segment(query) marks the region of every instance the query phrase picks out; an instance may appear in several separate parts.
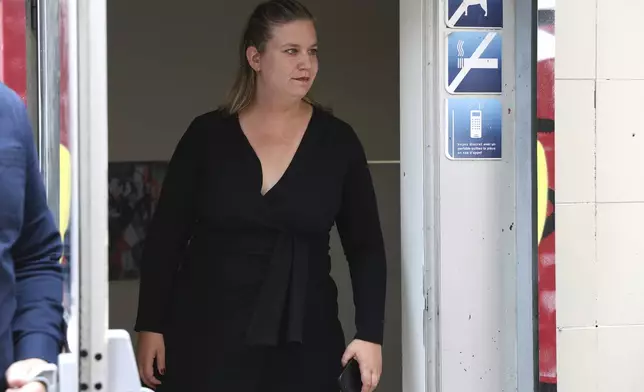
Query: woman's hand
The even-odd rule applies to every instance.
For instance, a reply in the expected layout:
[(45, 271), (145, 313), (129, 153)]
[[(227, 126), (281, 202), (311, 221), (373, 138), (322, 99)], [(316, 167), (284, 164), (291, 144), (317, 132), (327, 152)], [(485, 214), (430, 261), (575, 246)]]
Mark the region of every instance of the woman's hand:
[(382, 371), (382, 356), (381, 345), (356, 339), (349, 344), (342, 358), (342, 365), (345, 366), (351, 358), (355, 358), (359, 365), (363, 387), (361, 392), (373, 392), (379, 383)]
[(163, 335), (158, 333), (150, 332), (140, 332), (138, 337), (137, 356), (138, 368), (139, 374), (144, 383), (150, 387), (154, 388), (162, 383), (154, 376), (154, 371), (153, 366), (155, 358), (156, 359), (158, 371), (162, 374), (165, 372), (165, 347)]

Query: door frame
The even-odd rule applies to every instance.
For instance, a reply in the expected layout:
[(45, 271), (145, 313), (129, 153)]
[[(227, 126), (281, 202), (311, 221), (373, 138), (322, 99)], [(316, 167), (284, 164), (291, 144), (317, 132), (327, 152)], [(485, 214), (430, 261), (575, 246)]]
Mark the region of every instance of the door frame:
[[(402, 379), (404, 392), (437, 391), (437, 356), (436, 337), (437, 327), (436, 318), (426, 316), (433, 313), (436, 305), (434, 290), (428, 297), (428, 288), (436, 287), (426, 281), (426, 277), (437, 275), (425, 271), (429, 253), (427, 246), (434, 244), (433, 233), (428, 232), (428, 220), (436, 216), (428, 210), (425, 200), (429, 200), (426, 179), (429, 173), (426, 160), (431, 158), (431, 149), (427, 147), (430, 125), (427, 120), (431, 109), (426, 95), (431, 87), (431, 69), (425, 65), (432, 53), (429, 41), (432, 20), (430, 6), (433, 0), (400, 0), (399, 26), (400, 30), (400, 140), (401, 232), (401, 305)], [(426, 325), (426, 319), (432, 321)]]

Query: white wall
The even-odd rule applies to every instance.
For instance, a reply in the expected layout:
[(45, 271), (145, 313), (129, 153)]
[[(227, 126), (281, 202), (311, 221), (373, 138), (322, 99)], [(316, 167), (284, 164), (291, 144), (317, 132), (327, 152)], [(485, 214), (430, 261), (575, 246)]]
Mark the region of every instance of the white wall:
[(641, 369), (644, 356), (644, 240), (644, 136), (640, 116), (644, 99), (644, 55), (640, 49), (644, 30), (641, 17), (644, 12), (644, 2), (629, 0), (567, 0), (557, 2), (556, 106), (557, 230), (557, 264), (558, 391), (563, 392), (627, 392), (644, 390), (644, 373)]
[[(236, 65), (238, 41), (246, 18), (257, 2), (249, 0), (225, 2), (185, 1), (180, 8), (177, 2), (142, 0), (135, 1), (113, 0), (108, 2), (109, 127), (110, 161), (167, 160), (192, 117), (217, 107), (231, 82)], [(361, 137), (370, 160), (399, 160), (398, 1), (372, 0), (367, 3), (359, 0), (304, 0), (318, 19), (321, 68), (314, 92), (318, 100), (334, 109), (335, 114), (352, 124)], [(400, 304), (400, 227), (399, 168), (397, 164), (376, 164), (371, 167), (378, 196), (389, 261), (389, 281), (387, 305), (388, 322), (385, 334), (385, 373), (380, 391), (401, 391)], [(110, 327), (132, 330), (136, 311), (138, 282), (121, 280), (110, 284)], [(340, 313), (347, 337), (353, 336), (353, 308), (347, 267), (335, 232), (332, 242), (333, 273), (340, 290)]]

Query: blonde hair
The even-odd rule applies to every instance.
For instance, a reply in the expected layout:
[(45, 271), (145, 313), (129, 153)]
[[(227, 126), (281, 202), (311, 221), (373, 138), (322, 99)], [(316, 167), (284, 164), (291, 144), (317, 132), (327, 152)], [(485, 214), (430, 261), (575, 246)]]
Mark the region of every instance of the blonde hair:
[[(255, 71), (250, 65), (246, 57), (246, 52), (249, 47), (255, 47), (261, 53), (265, 48), (267, 42), (272, 36), (272, 29), (277, 26), (300, 20), (315, 21), (311, 12), (303, 5), (295, 0), (270, 0), (257, 6), (248, 21), (239, 47), (239, 67), (234, 83), (222, 108), (229, 115), (237, 114), (245, 108), (250, 105), (255, 95), (257, 80), (257, 75)], [(303, 100), (313, 105), (318, 105), (307, 95)]]

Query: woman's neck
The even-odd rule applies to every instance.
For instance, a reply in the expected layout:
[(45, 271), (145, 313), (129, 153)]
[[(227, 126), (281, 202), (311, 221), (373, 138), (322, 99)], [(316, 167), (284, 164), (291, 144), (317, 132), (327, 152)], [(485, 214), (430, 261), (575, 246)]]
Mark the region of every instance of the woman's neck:
[(302, 116), (302, 115), (310, 110), (310, 105), (303, 100), (289, 101), (291, 102), (263, 99), (255, 99), (246, 110), (247, 113), (267, 119), (273, 119), (277, 121), (287, 120)]
[(255, 113), (272, 118), (280, 118), (284, 119), (296, 117), (302, 115), (302, 112), (309, 109), (305, 106), (309, 105), (301, 99), (290, 97), (279, 97), (272, 94), (260, 85), (255, 92), (255, 96), (248, 109), (249, 112)]

